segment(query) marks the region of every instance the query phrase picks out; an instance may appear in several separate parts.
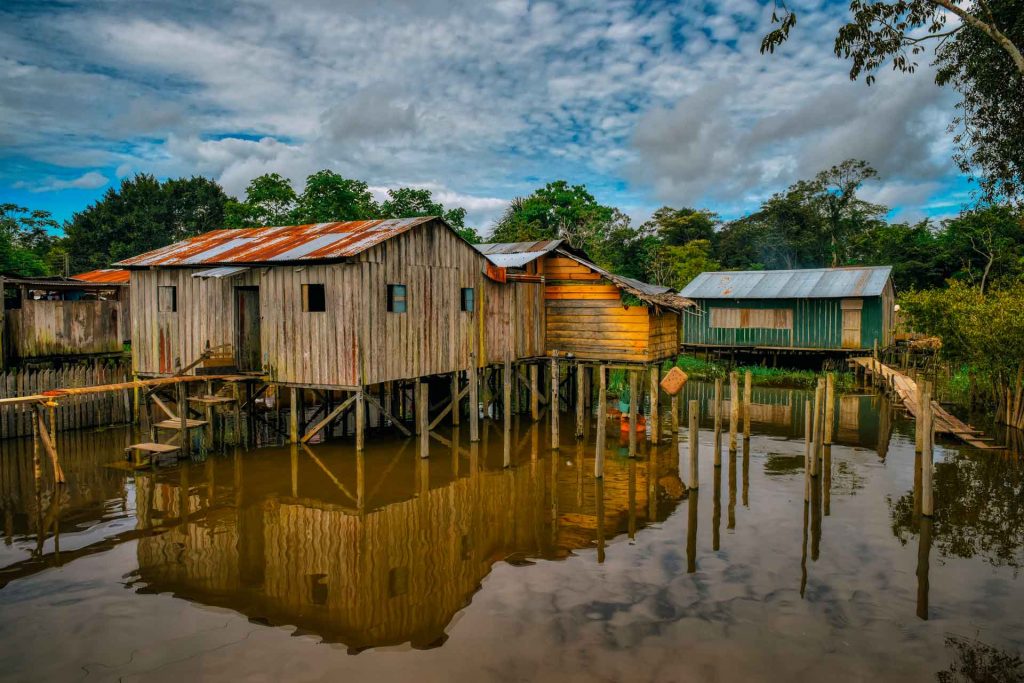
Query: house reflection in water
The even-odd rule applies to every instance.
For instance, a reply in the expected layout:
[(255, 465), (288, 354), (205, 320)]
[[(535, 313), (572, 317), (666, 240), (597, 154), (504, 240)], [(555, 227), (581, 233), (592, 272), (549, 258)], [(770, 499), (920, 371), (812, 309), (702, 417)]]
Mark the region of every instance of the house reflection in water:
[(457, 612), (466, 606), (495, 561), (519, 563), (532, 559), (557, 559), (667, 517), (683, 495), (675, 459), (666, 445), (661, 463), (655, 450), (643, 461), (609, 460), (602, 488), (592, 477), (593, 458), (539, 456), (508, 469), (486, 463), (476, 449), (461, 448), (457, 456), (443, 450), (423, 461), (393, 443), (391, 447), (376, 445), (362, 457), (347, 449), (324, 447), (315, 452), (266, 449), (137, 479), (139, 525), (166, 528), (165, 532), (138, 539), (139, 580), (148, 592), (171, 592), (183, 598), (236, 610), (263, 624), (290, 625), (353, 649), (408, 643), (417, 648), (435, 647), (446, 640), (445, 628)]

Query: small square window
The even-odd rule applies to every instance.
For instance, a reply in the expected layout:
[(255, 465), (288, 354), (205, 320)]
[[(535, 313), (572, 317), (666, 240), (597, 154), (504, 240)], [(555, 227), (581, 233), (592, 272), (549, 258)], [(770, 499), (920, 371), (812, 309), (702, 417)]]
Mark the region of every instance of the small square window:
[(465, 312), (473, 312), (475, 309), (475, 292), (474, 288), (461, 288), (461, 310)]
[(404, 313), (407, 309), (407, 289), (405, 284), (389, 284), (387, 287), (387, 312)]
[(168, 313), (177, 311), (177, 307), (176, 286), (158, 286), (158, 312)]
[(326, 311), (326, 305), (325, 288), (323, 284), (302, 284), (302, 293), (303, 311), (308, 312), (322, 312)]

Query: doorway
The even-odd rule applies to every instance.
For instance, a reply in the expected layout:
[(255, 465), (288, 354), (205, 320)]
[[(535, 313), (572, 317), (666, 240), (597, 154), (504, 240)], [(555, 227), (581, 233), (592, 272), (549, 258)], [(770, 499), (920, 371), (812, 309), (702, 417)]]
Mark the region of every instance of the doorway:
[(236, 315), (236, 361), (239, 371), (246, 372), (260, 371), (262, 367), (260, 333), (261, 328), (259, 287), (246, 286), (244, 287), (235, 287)]

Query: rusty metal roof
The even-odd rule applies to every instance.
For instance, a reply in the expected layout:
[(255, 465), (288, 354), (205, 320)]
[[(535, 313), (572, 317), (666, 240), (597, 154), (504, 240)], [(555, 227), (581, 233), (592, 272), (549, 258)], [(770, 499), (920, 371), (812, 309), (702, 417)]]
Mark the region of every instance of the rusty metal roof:
[(99, 269), (71, 276), (71, 279), (84, 282), (111, 284), (127, 284), (130, 279), (130, 271), (123, 269)]
[(426, 217), (324, 223), (294, 226), (215, 230), (120, 262), (114, 265), (134, 267), (151, 266), (233, 265), (244, 264), (280, 264), (292, 262), (327, 261), (338, 260), (353, 256), (414, 227), (434, 220), (443, 221), (437, 217)]
[(847, 267), (792, 270), (754, 271), (704, 272), (692, 280), (682, 291), (681, 295), (694, 299), (761, 299), (868, 297), (881, 295), (891, 275), (891, 266), (870, 267)]

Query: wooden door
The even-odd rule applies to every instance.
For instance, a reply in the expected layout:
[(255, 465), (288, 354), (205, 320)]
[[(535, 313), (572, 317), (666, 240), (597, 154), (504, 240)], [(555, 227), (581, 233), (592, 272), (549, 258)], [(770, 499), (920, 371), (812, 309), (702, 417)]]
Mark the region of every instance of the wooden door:
[(258, 287), (235, 287), (236, 311), (236, 360), (239, 371), (259, 371), (261, 367), (260, 320), (260, 300)]
[(857, 349), (862, 347), (861, 340), (861, 330), (862, 312), (863, 304), (862, 300), (843, 300), (841, 303), (842, 315), (842, 321), (841, 344), (842, 348)]

